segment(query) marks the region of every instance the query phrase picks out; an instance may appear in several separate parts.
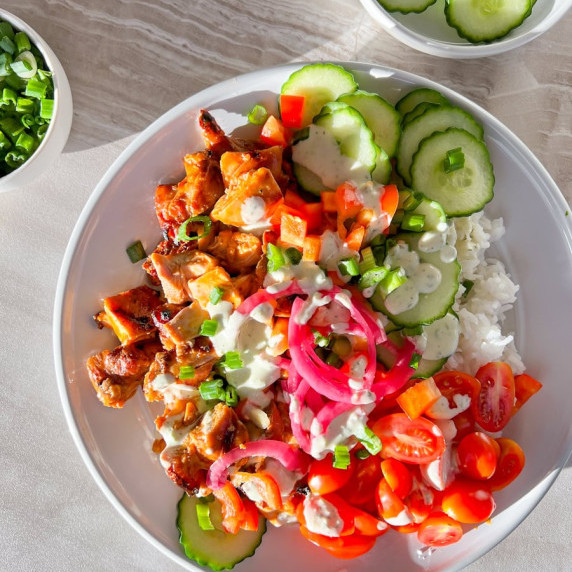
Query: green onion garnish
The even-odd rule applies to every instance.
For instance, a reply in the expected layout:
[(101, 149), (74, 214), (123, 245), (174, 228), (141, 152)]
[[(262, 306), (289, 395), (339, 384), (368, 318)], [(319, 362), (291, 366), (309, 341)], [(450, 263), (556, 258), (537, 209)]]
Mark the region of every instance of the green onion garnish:
[(0, 37), (2, 37), (6, 36), (12, 39), (14, 38), (15, 34), (14, 30), (12, 26), (9, 22), (5, 21), (0, 21)]
[(202, 382), (199, 387), (199, 392), (202, 398), (206, 401), (210, 401), (215, 400), (224, 401), (226, 396), (223, 380), (219, 378), (208, 381)]
[(13, 90), (9, 88), (4, 88), (2, 92), (2, 102), (6, 105), (8, 105), (12, 104), (16, 107), (18, 96), (17, 98), (17, 93)]
[(336, 368), (338, 368), (342, 366), (343, 362), (339, 355), (334, 352), (330, 352), (325, 361), (326, 364)]
[(8, 53), (12, 56), (14, 54), (16, 50), (16, 46), (15, 44), (11, 38), (7, 36), (3, 36), (0, 40), (0, 47), (3, 51)]
[(474, 281), (467, 279), (462, 282), (462, 286), (466, 289), (465, 290), (462, 296), (465, 297), (469, 294), (474, 285)]
[(208, 336), (212, 336), (216, 334), (219, 325), (217, 319), (207, 319), (201, 324), (199, 334), (201, 335)]
[(32, 151), (36, 143), (36, 141), (34, 137), (24, 132), (22, 132), (18, 137), (15, 143), (15, 147), (28, 154), (29, 155)]
[(360, 449), (355, 452), (355, 455), (357, 459), (363, 460), (369, 457), (370, 455), (370, 453), (364, 448), (365, 449)]
[(29, 39), (26, 33), (22, 32), (17, 32), (14, 36), (14, 40), (18, 53), (31, 49), (31, 44)]
[(413, 353), (413, 354), (409, 363), (409, 367), (413, 369), (418, 369), (420, 360), (422, 356), (421, 355), (417, 353)]
[(233, 370), (239, 369), (243, 367), (243, 363), (241, 358), (239, 352), (235, 351), (230, 351), (225, 354), (222, 363), (225, 368)]
[(380, 287), (386, 295), (390, 294), (394, 290), (403, 284), (407, 280), (404, 271), (400, 268), (393, 270), (389, 271), (380, 283)]
[(294, 247), (288, 247), (284, 253), (285, 256), (288, 260), (290, 264), (294, 265), (298, 265), (302, 259), (302, 252), (298, 249)]
[(403, 202), (402, 207), (404, 211), (410, 211), (415, 209), (420, 204), (423, 199), (423, 195), (418, 192), (411, 192)]
[(421, 214), (405, 213), (401, 222), (401, 228), (408, 231), (419, 232), (423, 231), (425, 223), (425, 215)]
[(328, 347), (330, 343), (330, 338), (331, 337), (322, 335), (320, 332), (314, 330), (313, 332), (315, 344), (320, 347)]
[(222, 298), (224, 294), (224, 290), (222, 288), (217, 286), (212, 289), (209, 296), (209, 300), (211, 304), (215, 305), (219, 303)]
[(358, 263), (355, 258), (344, 259), (339, 261), (338, 266), (340, 272), (342, 276), (358, 276), (360, 272)]
[(362, 259), (359, 265), (359, 270), (362, 275), (369, 270), (373, 269), (377, 265), (374, 254), (372, 248), (369, 246), (361, 250), (361, 255)]
[(365, 425), (357, 431), (355, 435), (365, 448), (371, 455), (376, 455), (381, 451), (382, 447), (382, 443), (378, 436), (366, 425)]
[(267, 269), (269, 272), (273, 272), (277, 270), (285, 264), (286, 262), (283, 251), (278, 247), (271, 243), (267, 243), (267, 258), (268, 260)]
[(443, 165), (445, 173), (450, 173), (464, 167), (465, 157), (461, 147), (447, 151), (444, 161)]
[(226, 404), (230, 407), (234, 407), (238, 404), (239, 400), (235, 387), (228, 385), (225, 391), (225, 400)]
[(247, 116), (249, 123), (256, 125), (263, 125), (268, 117), (268, 113), (265, 107), (259, 104), (255, 104), (250, 111)]
[[(42, 100), (44, 101), (49, 101), (44, 99), (48, 87), (46, 83), (34, 77), (28, 81), (25, 92), (27, 96)], [(49, 100), (52, 101), (53, 106), (53, 100)]]
[(418, 336), (422, 334), (423, 332), (423, 328), (422, 324), (417, 326), (410, 327), (408, 328), (404, 328), (402, 331), (404, 335), (411, 337)]
[[(205, 237), (209, 234), (211, 230), (212, 224), (210, 217), (206, 216), (192, 216), (183, 222), (180, 226), (177, 233), (176, 238), (178, 242), (187, 242), (193, 240), (199, 240)], [(192, 222), (199, 222), (203, 223), (203, 233), (199, 235), (195, 236), (189, 236), (187, 233), (187, 225)]]
[(348, 447), (343, 445), (336, 445), (334, 450), (333, 467), (339, 469), (346, 469), (350, 466), (351, 460)]
[(387, 268), (375, 266), (369, 270), (363, 273), (359, 281), (358, 286), (362, 290), (371, 287), (381, 282), (385, 278), (389, 271)]
[(127, 246), (126, 252), (131, 262), (135, 263), (143, 259), (147, 256), (144, 248), (140, 240), (138, 240), (132, 244), (128, 248)]
[(179, 371), (179, 379), (185, 380), (186, 379), (190, 379), (194, 377), (195, 375), (195, 368), (191, 365), (181, 365)]
[(210, 516), (210, 504), (196, 503), (196, 512), (198, 523), (201, 529), (202, 530), (206, 531), (215, 529), (211, 521)]
[(34, 110), (34, 101), (28, 98), (18, 97), (16, 103), (16, 112), (24, 114), (31, 114)]

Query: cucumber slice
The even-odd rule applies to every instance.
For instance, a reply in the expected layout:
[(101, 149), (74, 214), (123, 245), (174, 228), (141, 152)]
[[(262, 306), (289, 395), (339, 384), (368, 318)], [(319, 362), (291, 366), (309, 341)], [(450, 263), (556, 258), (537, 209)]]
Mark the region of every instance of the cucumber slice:
[(372, 173), (372, 179), (377, 182), (385, 185), (389, 183), (391, 176), (393, 170), (390, 158), (383, 148), (379, 147), (379, 152), (374, 169)]
[[(375, 309), (385, 314), (393, 323), (406, 327), (415, 327), (419, 325), (427, 325), (447, 314), (454, 302), (459, 285), (460, 266), (457, 260), (450, 262), (442, 262), (440, 251), (432, 252), (423, 252), (418, 247), (419, 240), (423, 237), (424, 233), (401, 233), (395, 237), (396, 242), (402, 241), (407, 244), (410, 251), (414, 251), (418, 254), (420, 263), (428, 263), (440, 270), (441, 280), (437, 288), (429, 294), (420, 293), (417, 305), (411, 309), (397, 314), (392, 314), (385, 305), (385, 295), (379, 286), (369, 301)], [(406, 281), (400, 288), (407, 285)]]
[(460, 327), (459, 320), (453, 313), (449, 312), (443, 317), (428, 325), (424, 326), (422, 335), (426, 338), (426, 343), (424, 351), (422, 353), (424, 358), (434, 361), (446, 359), (452, 355), (457, 349), (460, 333)]
[(458, 107), (443, 105), (433, 109), (426, 110), (424, 114), (413, 120), (403, 129), (397, 152), (397, 169), (407, 185), (411, 185), (410, 169), (413, 156), (417, 150), (421, 141), (436, 131), (444, 131), (452, 127), (466, 130), (480, 140), (483, 136), (483, 129), (469, 113)]
[[(480, 210), (492, 199), (495, 178), (488, 150), (485, 144), (464, 130), (453, 128), (435, 133), (420, 142), (418, 151), (414, 155), (411, 168), (412, 186), (440, 204), (448, 216), (465, 216)], [(444, 161), (448, 150), (461, 148), (464, 155), (464, 167), (447, 173), (444, 168)]]
[[(424, 216), (424, 231), (431, 231), (444, 232), (447, 228), (447, 217), (443, 208), (438, 202), (429, 198), (416, 191), (415, 196), (419, 198), (420, 202), (413, 208), (405, 209), (408, 213)], [(414, 194), (410, 191), (402, 191), (401, 195), (407, 193), (410, 195)]]
[(417, 88), (407, 94), (400, 99), (395, 106), (397, 111), (403, 116), (404, 116), (412, 111), (421, 103), (433, 103), (439, 105), (449, 105), (449, 101), (438, 91), (430, 88)]
[(246, 558), (253, 555), (259, 545), (266, 530), (266, 521), (263, 517), (259, 516), (259, 526), (257, 531), (250, 531), (240, 530), (236, 535), (225, 533), (222, 528), (222, 515), (220, 502), (215, 500), (210, 503), (210, 518), (215, 530), (203, 530), (199, 525), (196, 511), (196, 507), (201, 501), (195, 497), (190, 496), (185, 493), (178, 504), (178, 510), (177, 525), (180, 532), (180, 541), (188, 558), (195, 561), (201, 565), (207, 566), (216, 571), (230, 569)]
[(387, 10), (392, 12), (397, 11), (404, 14), (413, 13), (421, 13), (438, 0), (378, 0), (380, 5)]
[[(432, 360), (422, 357), (415, 372), (411, 377), (417, 379), (423, 379), (431, 376), (441, 370), (448, 358), (443, 358), (436, 360)], [(385, 369), (391, 369), (395, 363), (395, 355), (382, 345), (378, 345), (376, 350), (377, 354), (377, 360), (384, 365)], [(393, 331), (388, 333), (388, 337), (397, 347), (401, 347), (403, 343), (403, 333), (399, 331)]]
[(338, 100), (351, 106), (360, 112), (369, 128), (373, 133), (376, 144), (382, 148), (389, 157), (393, 157), (397, 149), (397, 145), (401, 134), (401, 116), (392, 105), (380, 96), (375, 94), (359, 90), (356, 92), (340, 96)]
[(359, 88), (352, 74), (339, 65), (326, 63), (318, 63), (307, 65), (292, 73), (281, 89), (281, 94), (300, 95), (305, 97), (302, 126), (308, 126), (327, 102), (335, 101), (341, 94), (355, 92)]
[[(373, 135), (359, 112), (347, 104), (339, 102), (332, 102), (323, 107), (322, 111), (308, 128), (308, 136), (295, 142), (292, 148), (292, 158), (294, 163), (302, 166), (317, 176), (322, 185), (327, 189), (335, 189), (342, 183), (348, 180), (371, 180), (371, 173), (377, 165), (381, 149), (375, 144)], [(319, 181), (302, 171), (302, 186), (315, 193), (320, 189)], [(296, 168), (294, 172), (299, 175), (301, 170)]]
[(483, 42), (490, 42), (502, 38), (515, 28), (521, 25), (531, 12), (532, 6), (530, 0), (500, 0), (475, 2), (475, 0), (447, 0), (445, 7), (445, 15), (448, 24), (457, 30), (458, 35), (474, 43)]
[(428, 102), (422, 102), (416, 106), (413, 110), (409, 112), (404, 115), (402, 121), (402, 125), (404, 126), (411, 122), (414, 119), (422, 114), (429, 109), (435, 108), (439, 106), (439, 104)]

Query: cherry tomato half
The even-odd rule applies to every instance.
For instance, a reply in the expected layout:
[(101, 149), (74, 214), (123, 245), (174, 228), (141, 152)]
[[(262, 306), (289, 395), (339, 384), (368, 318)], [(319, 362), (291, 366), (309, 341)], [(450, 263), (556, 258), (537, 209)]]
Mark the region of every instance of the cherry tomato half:
[(417, 535), (420, 542), (428, 546), (434, 546), (436, 547), (450, 545), (460, 540), (463, 534), (463, 530), (461, 524), (444, 513), (440, 512), (436, 512), (429, 515), (425, 521), (419, 525)]
[(513, 416), (531, 396), (537, 393), (542, 388), (542, 384), (534, 378), (526, 374), (521, 374), (514, 377), (515, 385), (515, 398), (516, 398), (512, 413)]
[(480, 432), (475, 432), (467, 435), (460, 441), (457, 450), (458, 467), (463, 475), (476, 480), (489, 479), (495, 472), (497, 465), (497, 459), (500, 453), (500, 449), (496, 441), (484, 433)]
[(413, 517), (404, 503), (392, 490), (386, 480), (382, 478), (380, 481), (376, 490), (376, 500), (379, 515), (389, 524), (393, 526), (401, 526), (409, 524), (413, 522)]
[(506, 438), (499, 438), (496, 441), (500, 447), (500, 454), (497, 463), (497, 467), (493, 476), (487, 483), (491, 488), (491, 490), (496, 491), (502, 489), (515, 480), (522, 470), (525, 464), (525, 456), (523, 451), (519, 445), (513, 440)]
[(346, 469), (338, 469), (333, 466), (333, 456), (329, 453), (324, 459), (318, 460), (314, 460), (309, 467), (308, 480), (308, 485), (311, 491), (318, 494), (325, 494), (336, 491), (341, 488), (350, 481), (354, 473), (354, 464), (353, 460)]
[(308, 530), (305, 526), (301, 525), (300, 530), (303, 536), (311, 542), (323, 548), (336, 557), (342, 559), (349, 559), (357, 557), (371, 550), (375, 544), (376, 536), (367, 536), (359, 534), (353, 534), (348, 536), (338, 537), (330, 537), (314, 533)]
[(372, 429), (382, 442), (382, 456), (391, 457), (401, 461), (412, 463), (427, 463), (432, 461), (442, 454), (445, 448), (445, 441), (441, 430), (433, 423), (426, 419), (421, 417), (411, 420), (403, 413), (396, 413), (382, 417), (375, 422)]
[(406, 497), (410, 493), (413, 482), (413, 479), (410, 471), (405, 464), (393, 458), (389, 458), (381, 461), (381, 469), (384, 477), (390, 487), (397, 496), (402, 499)]
[(380, 463), (380, 459), (377, 455), (368, 457), (364, 459), (359, 459), (352, 455), (351, 466), (354, 466), (354, 474), (352, 479), (342, 488), (338, 492), (347, 502), (354, 506), (370, 510), (375, 508), (374, 492), (377, 485), (382, 476)]
[(509, 365), (503, 362), (491, 362), (478, 369), (476, 376), (481, 384), (481, 389), (476, 399), (472, 402), (471, 410), (478, 425), (486, 431), (495, 432), (502, 430), (507, 424), (511, 417), (515, 396), (515, 386), (513, 374)]
[(454, 423), (457, 430), (457, 433), (454, 439), (454, 441), (458, 442), (465, 436), (470, 433), (475, 431), (475, 423), (472, 412), (469, 409), (456, 415), (452, 420)]
[(452, 518), (462, 523), (472, 524), (486, 521), (492, 514), (496, 506), (489, 485), (482, 482), (457, 479), (447, 490), (444, 491), (441, 504), (443, 511)]
[(443, 396), (447, 398), (451, 408), (457, 407), (453, 396), (458, 394), (470, 396), (472, 401), (475, 400), (481, 389), (479, 380), (474, 377), (459, 371), (443, 371), (433, 376), (434, 381)]
[(415, 523), (420, 523), (424, 521), (434, 509), (435, 501), (435, 491), (424, 483), (420, 478), (415, 477), (413, 480), (413, 484), (411, 493), (404, 501)]

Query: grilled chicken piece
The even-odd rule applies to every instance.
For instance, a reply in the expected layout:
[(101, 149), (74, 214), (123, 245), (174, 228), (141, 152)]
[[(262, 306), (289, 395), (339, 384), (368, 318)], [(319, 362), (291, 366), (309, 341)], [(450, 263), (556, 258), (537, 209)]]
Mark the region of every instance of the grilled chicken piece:
[(154, 266), (155, 270), (163, 288), (165, 296), (168, 302), (175, 304), (179, 304), (190, 301), (190, 292), (188, 288), (188, 284), (189, 280), (193, 280), (216, 267), (217, 263), (216, 259), (206, 253), (196, 250), (168, 255), (163, 255), (155, 252), (149, 257)]
[(217, 287), (223, 290), (222, 300), (232, 303), (235, 309), (242, 303), (243, 298), (234, 286), (233, 281), (227, 272), (219, 266), (197, 278), (189, 283), (189, 288), (192, 298), (198, 302), (205, 310), (208, 306), (213, 288)]
[(100, 401), (106, 406), (120, 408), (133, 396), (139, 386), (143, 384), (143, 379), (161, 346), (157, 341), (153, 340), (140, 344), (123, 346), (119, 346), (112, 350), (105, 350), (90, 357), (86, 364), (89, 377)]
[(262, 281), (257, 278), (256, 274), (245, 274), (232, 279), (234, 286), (236, 290), (243, 299), (247, 298), (258, 291), (262, 286)]
[(206, 110), (201, 110), (199, 116), (199, 125), (202, 131), (204, 143), (208, 150), (212, 151), (217, 158), (220, 158), (223, 153), (231, 151), (243, 151), (255, 149), (255, 142), (234, 137), (227, 136), (210, 113)]
[(216, 203), (211, 213), (211, 218), (218, 220), (225, 224), (238, 227), (246, 225), (265, 223), (283, 199), (283, 194), (272, 173), (267, 167), (261, 168), (244, 173), (233, 178), (229, 187), (226, 192)]
[(196, 494), (201, 488), (205, 487), (207, 470), (210, 464), (203, 459), (199, 454), (195, 446), (189, 446), (171, 447), (165, 448), (161, 454), (161, 461), (169, 478), (178, 486), (182, 488), (190, 494)]
[(99, 327), (111, 327), (123, 346), (154, 337), (156, 329), (151, 317), (152, 312), (162, 303), (158, 292), (144, 285), (104, 299), (104, 312), (97, 314), (94, 318)]
[(262, 255), (262, 245), (260, 239), (252, 234), (240, 232), (234, 232), (230, 230), (220, 231), (207, 250), (221, 261), (229, 272), (233, 274), (237, 274), (250, 272), (260, 259)]
[(204, 458), (214, 461), (225, 453), (249, 440), (248, 432), (245, 426), (239, 419), (234, 409), (221, 402), (204, 414), (198, 426), (191, 430), (183, 443), (188, 447), (194, 447)]

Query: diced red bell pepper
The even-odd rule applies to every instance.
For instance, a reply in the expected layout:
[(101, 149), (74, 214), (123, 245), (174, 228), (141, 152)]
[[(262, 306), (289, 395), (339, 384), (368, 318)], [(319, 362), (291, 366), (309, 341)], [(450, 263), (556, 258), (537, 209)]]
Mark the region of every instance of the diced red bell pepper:
[(365, 227), (358, 225), (354, 225), (351, 230), (348, 234), (345, 241), (348, 248), (357, 251), (361, 250), (362, 243), (365, 236)]
[(354, 217), (358, 214), (363, 207), (363, 203), (358, 194), (355, 186), (351, 183), (345, 182), (336, 189), (336, 202), (338, 215), (343, 219)]
[(399, 199), (399, 194), (396, 185), (384, 185), (384, 192), (381, 198), (381, 206), (384, 212), (385, 211), (392, 219), (398, 207)]
[(311, 235), (307, 235), (304, 239), (303, 251), (303, 255), (302, 259), (305, 261), (310, 261), (315, 262), (319, 261), (321, 251), (321, 247), (322, 241), (320, 236)]
[(297, 129), (302, 127), (303, 114), (305, 101), (305, 96), (282, 94), (280, 97), (280, 114), (284, 126)]
[(290, 143), (292, 133), (288, 128), (284, 126), (281, 120), (272, 115), (270, 115), (263, 126), (260, 137), (261, 141), (271, 146), (278, 145), (278, 146), (287, 147)]

